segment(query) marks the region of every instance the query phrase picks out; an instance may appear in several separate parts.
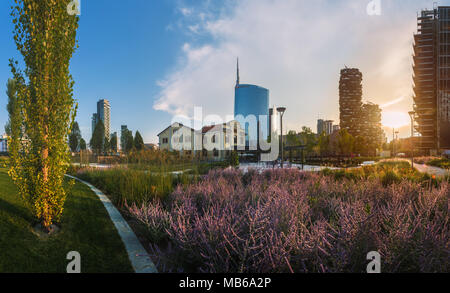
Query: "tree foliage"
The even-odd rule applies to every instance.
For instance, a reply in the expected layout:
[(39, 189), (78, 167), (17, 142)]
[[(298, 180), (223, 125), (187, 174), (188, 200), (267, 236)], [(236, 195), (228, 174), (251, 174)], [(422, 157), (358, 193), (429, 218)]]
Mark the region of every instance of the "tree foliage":
[(106, 156), (107, 155), (110, 153), (111, 149), (111, 144), (109, 138), (105, 136), (104, 141), (103, 148), (103, 152)]
[(117, 147), (118, 141), (117, 134), (113, 134), (115, 135), (112, 135), (110, 142), (110, 148), (112, 152), (117, 153), (118, 151)]
[(58, 221), (62, 213), (66, 195), (63, 185), (64, 174), (70, 161), (67, 140), (76, 112), (73, 95), (73, 80), (69, 71), (70, 60), (76, 48), (76, 33), (78, 26), (78, 17), (69, 15), (66, 10), (70, 0), (51, 1), (31, 0), (16, 0), (11, 12), (14, 26), (14, 38), (18, 51), (22, 54), (25, 65), (25, 70), (18, 69), (18, 61), (10, 60), (10, 65), (17, 89), (17, 109), (12, 120), (18, 117), (18, 122), (11, 123), (11, 164), (10, 175), (18, 187), (20, 194), (29, 200), (37, 218), (42, 221), (43, 226), (48, 229), (54, 221)]
[(81, 132), (79, 126), (77, 122), (74, 122), (73, 126), (72, 127), (71, 132), (69, 135), (69, 146), (72, 152), (74, 152), (78, 151), (81, 138)]
[(339, 133), (338, 144), (339, 150), (341, 155), (349, 155), (353, 152), (354, 148), (355, 139), (354, 138), (346, 129), (342, 129)]
[(105, 129), (104, 125), (102, 121), (99, 121), (96, 125), (91, 139), (90, 142), (90, 146), (91, 148), (97, 155), (102, 153), (104, 151), (105, 141)]
[(121, 137), (123, 144), (123, 151), (126, 153), (128, 153), (132, 151), (134, 147), (134, 141), (132, 131), (131, 131), (127, 129), (122, 134), (123, 137)]
[(83, 151), (87, 149), (87, 145), (85, 140), (82, 138), (80, 140), (79, 147), (80, 145), (80, 150)]
[(134, 145), (135, 149), (139, 151), (144, 149), (144, 142), (142, 137), (139, 131), (136, 131), (134, 139)]

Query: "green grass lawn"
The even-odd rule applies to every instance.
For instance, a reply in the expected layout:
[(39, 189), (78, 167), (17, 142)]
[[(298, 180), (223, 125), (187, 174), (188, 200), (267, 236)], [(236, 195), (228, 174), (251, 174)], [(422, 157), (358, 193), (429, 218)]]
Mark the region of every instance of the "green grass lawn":
[(45, 239), (39, 237), (33, 233), (34, 219), (30, 209), (18, 195), (16, 188), (8, 176), (6, 169), (0, 168), (0, 273), (19, 273), (65, 273), (67, 265), (71, 260), (66, 260), (67, 253), (71, 251), (78, 251), (81, 256), (81, 273), (125, 273), (133, 271), (124, 246), (115, 228), (102, 204), (94, 193), (87, 187), (77, 182), (67, 198), (63, 216), (60, 224), (61, 228), (60, 232)]

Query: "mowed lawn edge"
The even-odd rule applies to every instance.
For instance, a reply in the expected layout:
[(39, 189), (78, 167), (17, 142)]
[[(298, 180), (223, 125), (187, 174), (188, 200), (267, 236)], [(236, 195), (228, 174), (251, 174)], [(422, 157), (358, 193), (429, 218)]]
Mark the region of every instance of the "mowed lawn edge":
[(19, 195), (5, 168), (0, 168), (0, 273), (65, 273), (70, 260), (65, 259), (69, 251), (78, 251), (81, 256), (81, 273), (130, 273), (134, 272), (123, 243), (106, 210), (96, 195), (84, 184), (77, 182), (72, 188), (65, 203), (63, 216), (59, 225), (62, 229), (58, 234), (45, 238), (37, 236), (33, 231), (33, 227), (36, 223), (31, 210)]

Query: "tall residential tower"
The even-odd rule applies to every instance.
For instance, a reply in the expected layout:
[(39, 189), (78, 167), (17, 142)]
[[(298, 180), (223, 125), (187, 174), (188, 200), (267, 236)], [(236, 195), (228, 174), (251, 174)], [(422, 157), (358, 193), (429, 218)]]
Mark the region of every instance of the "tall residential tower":
[(105, 129), (105, 137), (109, 139), (110, 139), (110, 113), (111, 107), (109, 101), (105, 99), (104, 99), (97, 101), (97, 113), (94, 113), (92, 117), (92, 132), (94, 132), (96, 126), (99, 121), (102, 121), (104, 125)]
[(341, 70), (341, 73), (339, 87), (340, 120), (340, 125), (341, 129), (347, 129), (350, 134), (356, 137), (360, 134), (359, 116), (362, 105), (362, 73), (357, 68), (346, 68)]

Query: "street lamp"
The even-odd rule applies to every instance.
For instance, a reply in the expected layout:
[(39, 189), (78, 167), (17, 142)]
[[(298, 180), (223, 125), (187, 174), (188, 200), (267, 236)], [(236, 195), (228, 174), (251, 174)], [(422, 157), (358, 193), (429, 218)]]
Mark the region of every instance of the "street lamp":
[(409, 113), (411, 120), (411, 163), (413, 170), (414, 168), (414, 122), (415, 114), (417, 114), (413, 111), (410, 111)]
[(283, 117), (286, 110), (286, 108), (285, 107), (281, 107), (277, 108), (277, 110), (281, 115), (280, 116), (281, 123), (280, 125), (281, 131), (281, 168), (284, 168), (284, 158), (283, 141)]
[(392, 144), (392, 158), (395, 158), (395, 128), (393, 128), (392, 131), (392, 139), (393, 137)]

